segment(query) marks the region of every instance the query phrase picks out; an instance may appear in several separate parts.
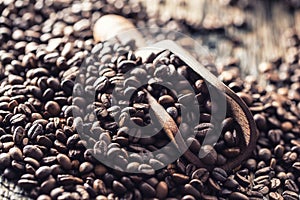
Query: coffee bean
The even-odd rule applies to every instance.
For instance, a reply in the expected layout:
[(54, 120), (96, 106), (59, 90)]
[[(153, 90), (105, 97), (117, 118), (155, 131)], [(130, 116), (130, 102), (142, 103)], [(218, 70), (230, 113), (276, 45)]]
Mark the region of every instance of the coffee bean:
[(174, 103), (174, 101), (173, 97), (172, 97), (169, 95), (165, 95), (161, 96), (158, 100), (158, 104), (159, 103), (163, 105), (168, 105)]
[(9, 154), (11, 157), (13, 159), (17, 161), (22, 161), (23, 159), (23, 155), (21, 150), (17, 147), (14, 147), (9, 150)]
[(59, 115), (59, 114), (61, 110), (59, 109), (61, 109), (58, 103), (54, 101), (48, 101), (45, 105), (45, 109), (51, 116), (55, 116)]
[(167, 184), (163, 181), (161, 181), (157, 184), (156, 189), (156, 197), (160, 199), (165, 199), (167, 197), (168, 193), (168, 188)]
[(215, 180), (223, 182), (227, 180), (227, 175), (226, 171), (222, 170), (224, 169), (218, 168), (214, 168), (213, 172), (212, 170), (212, 175), (214, 179), (215, 177)]
[(26, 115), (22, 114), (17, 114), (13, 116), (10, 118), (11, 125), (12, 124), (13, 125), (17, 125), (21, 123), (23, 123), (26, 118)]
[(299, 197), (299, 195), (295, 192), (287, 190), (283, 192), (282, 195), (283, 199), (294, 200), (298, 199)]
[(37, 170), (35, 173), (36, 177), (39, 179), (43, 179), (49, 175), (51, 174), (52, 170), (49, 166), (43, 166), (38, 169)]
[(9, 166), (11, 161), (10, 155), (7, 153), (1, 153), (0, 156), (0, 163), (1, 169), (3, 169)]
[(23, 189), (28, 190), (32, 188), (37, 186), (38, 184), (38, 182), (34, 180), (22, 179), (21, 178), (18, 182), (18, 186), (19, 184)]
[(83, 174), (84, 174), (88, 173), (92, 171), (94, 167), (93, 166), (90, 162), (85, 162), (81, 164), (79, 168), (79, 172)]
[(277, 189), (281, 184), (281, 183), (280, 179), (276, 178), (272, 178), (271, 181), (271, 187), (270, 185), (271, 189)]
[(275, 192), (270, 192), (269, 194), (269, 198), (272, 200), (283, 200), (283, 198), (279, 193)]
[(72, 168), (72, 164), (70, 158), (67, 156), (63, 154), (58, 154), (57, 156), (57, 160), (58, 162), (64, 169), (69, 170)]
[(28, 131), (28, 137), (33, 140), (37, 138), (38, 135), (42, 135), (44, 130), (43, 131), (43, 126), (41, 124), (37, 123), (36, 123), (32, 125)]
[(205, 163), (209, 165), (214, 165), (217, 160), (217, 153), (213, 147), (209, 145), (204, 145), (200, 151), (203, 149), (203, 152), (204, 156), (201, 160)]
[(184, 187), (184, 192), (185, 194), (194, 196), (196, 198), (200, 198), (200, 192), (191, 185), (189, 184), (185, 184)]
[(115, 180), (114, 182), (113, 180), (113, 190), (119, 195), (123, 195), (127, 190), (125, 186), (121, 183)]
[(183, 184), (187, 183), (189, 181), (189, 177), (182, 174), (177, 173), (173, 173), (172, 176), (172, 177), (174, 181), (175, 182), (182, 185)]
[(239, 192), (234, 192), (230, 194), (229, 197), (231, 199), (247, 200), (249, 199), (247, 196)]
[(204, 183), (208, 180), (210, 174), (208, 170), (204, 168), (201, 168), (197, 169), (197, 170), (193, 172), (192, 177), (192, 179), (198, 179)]
[(292, 179), (287, 179), (289, 180), (286, 180), (284, 184), (286, 189), (294, 192), (299, 193), (299, 189), (297, 185)]
[(148, 198), (154, 198), (156, 196), (156, 192), (154, 188), (147, 183), (145, 182), (144, 182), (140, 184), (139, 187), (140, 190), (143, 196), (143, 197)]
[(33, 158), (37, 160), (39, 160), (43, 157), (43, 153), (39, 147), (32, 145), (28, 145), (24, 147), (23, 150), (23, 154), (26, 156)]

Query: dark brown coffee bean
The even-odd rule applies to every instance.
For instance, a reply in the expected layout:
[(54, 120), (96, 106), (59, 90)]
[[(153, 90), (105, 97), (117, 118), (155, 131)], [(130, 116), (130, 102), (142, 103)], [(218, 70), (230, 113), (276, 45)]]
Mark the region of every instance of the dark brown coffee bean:
[(289, 179), (285, 181), (284, 185), (286, 189), (294, 192), (299, 193), (299, 189), (296, 183), (291, 179)]
[(272, 200), (283, 200), (283, 198), (279, 193), (275, 192), (270, 192), (269, 194), (269, 198)]
[(25, 157), (24, 160), (24, 162), (29, 164), (29, 165), (35, 169), (38, 169), (40, 167), (40, 163), (35, 159), (30, 157)]
[(189, 177), (182, 174), (177, 173), (173, 173), (172, 176), (173, 179), (175, 183), (182, 184), (180, 185), (187, 183), (189, 181)]
[(18, 185), (22, 187), (23, 189), (28, 190), (32, 189), (32, 188), (37, 186), (38, 184), (38, 182), (34, 180), (22, 179), (21, 178), (18, 182)]
[(169, 95), (165, 95), (161, 96), (158, 100), (158, 104), (159, 103), (163, 105), (168, 105), (174, 103), (174, 101), (173, 97), (172, 97)]
[(224, 186), (230, 188), (236, 188), (240, 185), (236, 180), (231, 177), (230, 177), (225, 181)]
[(17, 125), (21, 123), (23, 123), (26, 118), (26, 115), (22, 114), (15, 114), (17, 115), (13, 115), (10, 119), (10, 121), (12, 125)]
[(9, 166), (11, 161), (10, 155), (7, 153), (1, 153), (0, 156), (0, 168), (3, 169)]
[(215, 181), (211, 178), (209, 178), (208, 181), (209, 185), (213, 190), (217, 191), (221, 191), (221, 188), (218, 182)]
[(250, 181), (245, 177), (238, 173), (236, 175), (236, 179), (240, 185), (244, 187), (248, 187), (250, 185)]
[(299, 199), (299, 195), (295, 192), (287, 190), (283, 192), (282, 195), (283, 199), (291, 200), (295, 200)]
[(270, 185), (271, 189), (277, 189), (281, 184), (281, 183), (280, 179), (276, 178), (272, 178), (271, 181), (271, 187)]
[(88, 173), (92, 171), (94, 167), (93, 167), (92, 163), (88, 162), (85, 162), (81, 164), (79, 168), (79, 172), (83, 174), (84, 174)]
[(215, 180), (223, 182), (227, 180), (228, 175), (227, 175), (226, 171), (220, 168), (214, 168), (213, 172), (212, 170), (212, 175)]
[(9, 154), (11, 157), (13, 159), (17, 161), (19, 161), (23, 160), (23, 155), (21, 150), (17, 147), (14, 147), (9, 150)]
[(58, 154), (57, 156), (57, 160), (60, 165), (65, 169), (68, 170), (72, 169), (72, 165), (71, 161), (69, 157), (63, 154)]
[(125, 186), (121, 183), (118, 181), (114, 180), (113, 183), (112, 187), (113, 187), (114, 192), (119, 195), (123, 195), (127, 190)]
[(300, 162), (296, 162), (293, 164), (293, 168), (297, 170), (298, 171), (300, 171)]
[(192, 179), (198, 179), (204, 183), (208, 180), (210, 174), (208, 170), (204, 168), (201, 168), (197, 169), (197, 170), (193, 172), (192, 177)]
[(166, 183), (167, 182), (161, 181), (157, 184), (156, 189), (156, 197), (160, 199), (165, 199), (167, 197), (168, 193), (168, 187)]
[(48, 101), (45, 105), (45, 109), (51, 116), (55, 116), (59, 115), (59, 114), (61, 110), (61, 109), (58, 103), (54, 101)]
[(214, 125), (213, 127), (213, 124), (209, 123), (201, 123), (195, 127), (194, 130), (197, 135), (197, 137), (203, 138), (204, 137), (205, 137), (208, 132), (213, 129)]
[(75, 177), (71, 175), (61, 175), (63, 174), (57, 176), (57, 182), (61, 184), (67, 186), (65, 185), (69, 185), (82, 184), (83, 182), (83, 180), (77, 177)]
[(272, 154), (270, 150), (266, 148), (263, 148), (259, 150), (258, 154), (261, 159), (265, 161), (269, 161), (271, 158)]
[(43, 131), (43, 126), (41, 124), (37, 123), (36, 123), (32, 125), (28, 131), (28, 137), (33, 140), (35, 140), (38, 135), (42, 135), (44, 130)]
[(38, 168), (35, 173), (36, 177), (39, 179), (43, 179), (47, 177), (47, 176), (51, 174), (52, 170), (49, 166), (43, 166), (39, 168)]
[(147, 183), (145, 182), (144, 182), (140, 184), (139, 187), (142, 194), (144, 198), (154, 198), (156, 196), (156, 192), (154, 188)]
[(230, 194), (229, 197), (230, 199), (237, 200), (248, 200), (249, 198), (245, 195), (239, 192), (234, 192)]
[(201, 194), (200, 196), (200, 192), (191, 185), (189, 184), (185, 184), (184, 187), (184, 192), (185, 194), (194, 196), (196, 198), (200, 198)]
[(33, 158), (37, 160), (40, 160), (43, 156), (44, 155), (40, 148), (36, 146), (32, 145), (28, 145), (24, 147), (23, 150), (23, 154), (26, 156)]
[(217, 153), (213, 147), (209, 145), (205, 145), (203, 146), (202, 147), (204, 156), (201, 160), (205, 163), (209, 165), (214, 165), (217, 160)]

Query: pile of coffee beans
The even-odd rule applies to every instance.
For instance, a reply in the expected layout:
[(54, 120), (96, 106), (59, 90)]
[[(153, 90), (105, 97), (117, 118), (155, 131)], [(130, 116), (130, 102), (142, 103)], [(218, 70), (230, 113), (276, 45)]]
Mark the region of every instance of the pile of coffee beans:
[[(102, 43), (95, 46), (92, 36), (91, 27), (100, 16), (107, 13), (116, 13), (131, 18), (138, 27), (150, 25), (156, 27), (165, 26), (171, 30), (186, 31), (179, 22), (172, 20), (163, 21), (155, 18), (151, 19), (146, 15), (141, 4), (134, 1), (79, 1), (41, 0), (35, 1), (7, 0), (0, 3), (0, 171), (4, 178), (21, 187), (27, 197), (41, 200), (54, 199), (157, 199), (243, 199), (299, 199), (300, 174), (300, 104), (299, 38), (297, 32), (289, 29), (285, 34), (287, 45), (287, 54), (285, 58), (262, 64), (258, 68), (268, 81), (268, 87), (262, 87), (258, 85), (255, 77), (240, 78), (239, 67), (233, 63), (225, 67), (218, 77), (242, 98), (251, 109), (259, 131), (257, 146), (251, 157), (237, 168), (227, 172), (220, 168), (224, 162), (238, 154), (240, 150), (240, 132), (233, 125), (236, 121), (229, 116), (222, 122), (224, 132), (216, 145), (203, 148), (209, 152), (202, 162), (215, 166), (212, 170), (202, 167), (198, 167), (183, 156), (168, 165), (164, 160), (167, 155), (160, 155), (145, 162), (139, 152), (147, 155), (171, 141), (162, 131), (150, 138), (140, 138), (141, 134), (148, 134), (135, 130), (134, 136), (128, 136), (128, 123), (132, 122), (144, 126), (156, 119), (151, 116), (144, 88), (161, 104), (176, 123), (185, 129), (182, 136), (190, 145), (189, 150), (197, 155), (206, 134), (215, 128), (210, 122), (210, 102), (203, 78), (193, 74), (190, 69), (171, 52), (163, 52), (162, 56), (156, 55), (144, 63), (134, 55), (132, 44)], [(194, 100), (190, 93), (196, 93), (196, 99), (201, 107), (201, 121), (197, 127), (190, 127), (181, 122), (183, 117), (181, 102)], [(188, 78), (194, 90), (182, 91), (178, 94), (159, 84), (162, 79), (173, 75), (174, 70)], [(134, 87), (149, 73), (157, 78), (147, 87)], [(108, 167), (98, 160), (110, 154), (120, 166)], [(96, 59), (91, 57), (84, 73), (79, 73), (82, 65), (87, 59), (90, 52), (99, 55)], [(1, 190), (2, 198), (17, 199), (11, 194)], [(84, 84), (76, 84), (77, 74), (83, 74)], [(121, 97), (134, 91), (132, 99), (122, 101)], [(92, 99), (94, 104), (88, 106), (81, 94)], [(113, 89), (119, 94), (118, 102), (111, 98)], [(125, 149), (137, 152), (128, 158)], [(85, 137), (78, 133), (79, 129), (88, 130)], [(139, 174), (121, 172), (122, 167)], [(153, 166), (162, 166), (161, 170), (154, 171)], [(188, 133), (195, 133), (196, 137), (192, 139)], [(98, 121), (94, 123), (83, 123), (83, 121)], [(111, 106), (114, 102), (121, 106)], [(125, 90), (118, 86), (126, 86)], [(73, 89), (77, 93), (73, 97)], [(188, 116), (192, 121), (194, 116)]]

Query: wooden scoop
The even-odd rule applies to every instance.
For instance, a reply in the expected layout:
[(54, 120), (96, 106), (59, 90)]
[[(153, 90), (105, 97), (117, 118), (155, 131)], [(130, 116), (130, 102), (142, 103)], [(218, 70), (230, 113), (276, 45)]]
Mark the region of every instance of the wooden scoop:
[[(241, 153), (236, 157), (227, 161), (225, 165), (221, 166), (224, 170), (230, 171), (233, 170), (241, 164), (243, 160), (244, 160), (250, 156), (255, 147), (258, 134), (253, 117), (249, 109), (243, 101), (229, 88), (202, 65), (185, 50), (174, 42), (169, 40), (166, 40), (159, 42), (149, 48), (146, 47), (136, 51), (136, 55), (146, 58), (149, 55), (158, 50), (154, 47), (165, 47), (165, 49), (170, 51), (179, 57), (183, 61), (196, 73), (202, 77), (207, 83), (225, 93), (227, 101), (230, 107), (230, 114), (237, 122), (241, 128), (243, 138), (245, 142), (245, 146), (241, 145)], [(96, 41), (104, 41), (109, 39), (113, 36), (117, 36), (118, 40), (123, 44), (127, 42), (129, 38), (133, 39), (137, 41), (137, 46), (140, 47), (144, 44), (142, 36), (129, 20), (119, 16), (113, 15), (107, 15), (100, 18), (95, 25), (94, 30), (94, 37)], [(178, 133), (178, 127), (172, 127), (175, 123), (171, 117), (165, 116), (165, 120), (159, 120), (169, 138), (178, 146), (185, 145), (180, 136), (178, 141), (174, 141), (174, 134)], [(198, 157), (194, 155), (187, 149), (187, 150), (183, 155), (187, 160), (193, 163), (198, 167), (204, 167), (211, 168), (214, 166), (205, 166)], [(147, 94), (150, 106), (157, 115), (169, 115), (157, 105), (158, 104), (148, 92)], [(116, 27), (113, 29), (107, 29), (107, 23), (111, 25), (108, 27)], [(124, 31), (128, 34), (120, 34), (120, 31)], [(116, 28), (121, 27), (123, 28)]]

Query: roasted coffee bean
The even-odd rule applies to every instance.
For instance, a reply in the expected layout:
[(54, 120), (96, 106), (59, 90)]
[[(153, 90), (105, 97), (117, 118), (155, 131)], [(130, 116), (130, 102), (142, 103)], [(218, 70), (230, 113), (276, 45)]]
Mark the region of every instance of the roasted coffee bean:
[(49, 175), (51, 174), (52, 170), (49, 166), (43, 166), (38, 169), (37, 170), (35, 173), (36, 177), (39, 179), (43, 179)]
[(28, 190), (32, 188), (37, 186), (38, 184), (38, 182), (34, 180), (22, 179), (21, 178), (18, 182), (18, 186), (19, 185), (26, 190)]
[(26, 118), (26, 115), (22, 114), (17, 114), (13, 116), (10, 118), (10, 123), (13, 125), (17, 125), (21, 123), (23, 123)]
[(167, 184), (163, 181), (161, 181), (157, 184), (156, 189), (156, 197), (160, 199), (165, 199), (167, 197), (168, 193), (168, 188)]
[(119, 195), (123, 195), (127, 190), (125, 186), (121, 183), (115, 180), (114, 182), (113, 180), (113, 186), (112, 186), (114, 191)]
[(200, 196), (201, 196), (199, 191), (191, 185), (189, 184), (185, 184), (184, 187), (184, 192), (185, 194), (194, 196), (196, 198), (200, 198)]
[(32, 125), (28, 131), (28, 137), (33, 140), (34, 140), (38, 137), (36, 136), (42, 135), (44, 130), (43, 131), (43, 126), (41, 124), (37, 123), (36, 123)]
[(299, 197), (298, 193), (291, 191), (287, 190), (283, 192), (282, 195), (283, 199), (294, 200), (299, 199)]
[(56, 116), (60, 113), (61, 109), (58, 103), (54, 101), (48, 101), (45, 105), (45, 110), (52, 116)]
[(210, 174), (208, 170), (204, 168), (201, 168), (197, 169), (197, 170), (193, 172), (192, 177), (192, 179), (198, 179), (204, 183), (208, 180)]
[(202, 146), (204, 156), (201, 160), (205, 163), (209, 165), (214, 165), (216, 163), (217, 159), (217, 153), (213, 147), (209, 145), (206, 145)]
[(21, 150), (17, 147), (14, 147), (9, 150), (9, 154), (11, 157), (13, 159), (17, 161), (22, 161), (23, 159), (23, 155)]
[(64, 169), (69, 170), (72, 168), (72, 164), (70, 158), (67, 156), (63, 154), (58, 154), (57, 156), (57, 160), (58, 162)]
[(272, 200), (283, 200), (283, 198), (279, 193), (275, 192), (270, 192), (269, 194), (269, 198)]
[(7, 153), (1, 153), (0, 156), (1, 169), (3, 169), (9, 166), (11, 161), (10, 155)]
[(231, 199), (247, 200), (249, 199), (247, 196), (239, 192), (234, 192), (230, 194), (229, 197)]
[(88, 173), (92, 171), (94, 167), (93, 166), (90, 162), (85, 162), (81, 164), (79, 168), (79, 172), (83, 174), (84, 174)]
[(212, 170), (212, 175), (215, 180), (223, 182), (227, 180), (227, 175), (226, 171), (222, 170), (224, 169), (218, 168), (214, 168), (213, 172)]
[(139, 187), (140, 190), (143, 196), (143, 197), (148, 198), (154, 198), (156, 196), (156, 192), (154, 188), (147, 183), (145, 182), (144, 182), (140, 184)]
[(32, 145), (28, 145), (24, 147), (23, 150), (23, 154), (26, 156), (33, 158), (37, 160), (39, 160), (43, 157), (43, 153), (39, 147)]
[(289, 179), (285, 181), (284, 185), (286, 189), (294, 192), (299, 193), (299, 189), (297, 185), (292, 179)]

